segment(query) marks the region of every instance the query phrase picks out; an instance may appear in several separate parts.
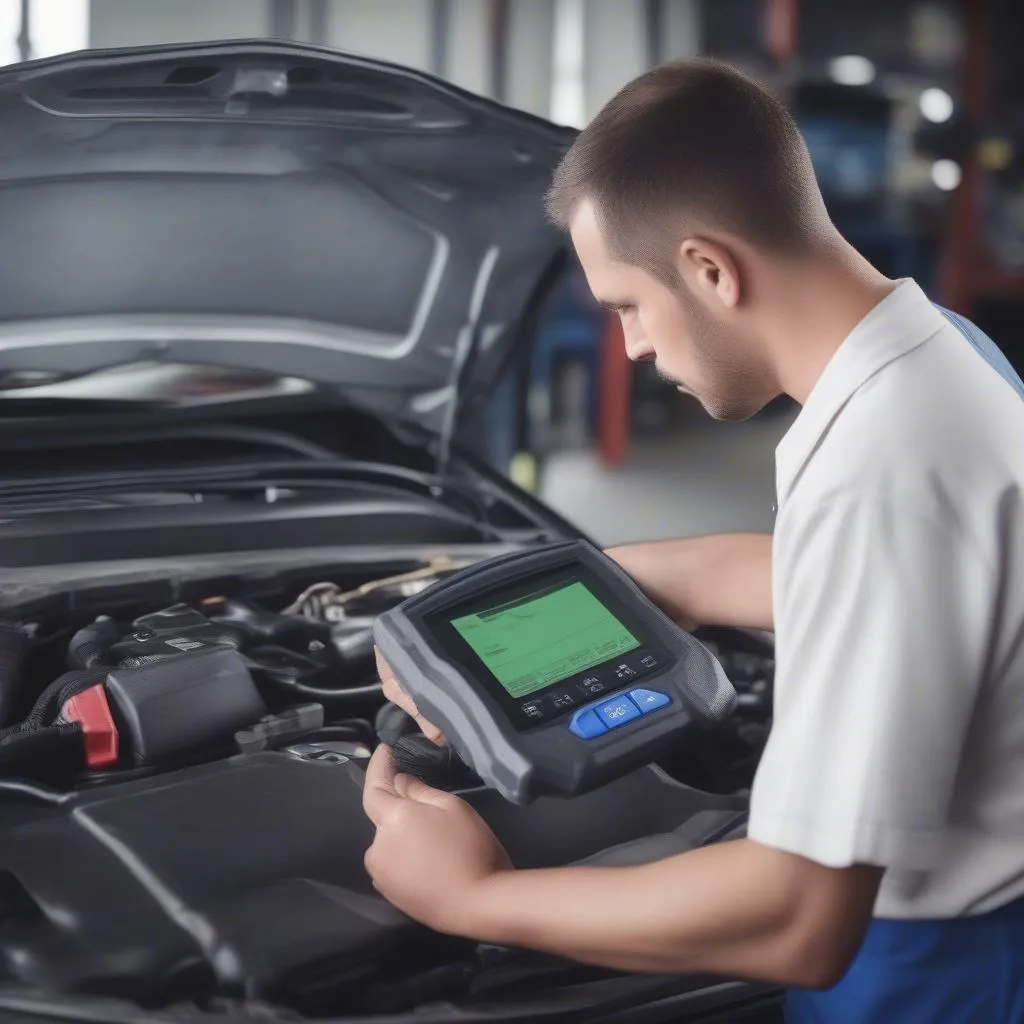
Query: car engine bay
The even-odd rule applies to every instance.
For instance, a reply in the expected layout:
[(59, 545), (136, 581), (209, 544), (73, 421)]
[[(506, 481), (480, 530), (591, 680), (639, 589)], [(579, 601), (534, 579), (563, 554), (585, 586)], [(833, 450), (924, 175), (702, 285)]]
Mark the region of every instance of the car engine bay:
[(418, 735), (411, 719), (384, 703), (375, 669), (372, 630), (375, 615), (480, 557), (464, 550), (371, 566), (335, 563), (267, 571), (208, 572), (170, 586), (167, 580), (105, 582), (4, 605), (0, 633), (0, 960), (7, 981), (48, 993), (111, 997), (149, 1008), (260, 1005), (294, 1018), (402, 1013), (433, 1004), (491, 1009), (544, 993), (610, 983), (617, 975), (514, 950), (479, 946), (429, 933), (378, 898), (362, 866), (373, 832), (361, 809), (362, 768), (378, 742), (402, 742), (413, 768), (433, 784), (460, 792), (494, 828), (517, 867), (638, 863), (743, 834), (748, 790), (770, 726), (773, 650), (770, 638), (729, 629), (697, 633), (718, 657), (740, 695), (736, 714), (677, 754), (585, 796), (518, 807), (507, 803)]

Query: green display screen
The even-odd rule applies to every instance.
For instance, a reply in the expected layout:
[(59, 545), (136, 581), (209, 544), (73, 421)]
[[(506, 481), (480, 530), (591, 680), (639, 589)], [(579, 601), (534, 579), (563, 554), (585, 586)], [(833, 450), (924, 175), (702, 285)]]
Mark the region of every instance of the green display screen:
[(508, 693), (515, 698), (527, 695), (639, 646), (639, 640), (580, 582), (562, 583), (497, 606), (452, 620), (452, 625)]

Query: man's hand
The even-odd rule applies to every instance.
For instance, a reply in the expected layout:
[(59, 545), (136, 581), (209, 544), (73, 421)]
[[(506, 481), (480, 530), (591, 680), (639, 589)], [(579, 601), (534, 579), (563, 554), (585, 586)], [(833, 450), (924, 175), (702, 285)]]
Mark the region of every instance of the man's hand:
[(382, 691), (385, 699), (394, 704), (413, 717), (423, 734), (433, 742), (439, 745), (446, 745), (446, 740), (442, 732), (420, 714), (414, 701), (402, 689), (395, 676), (393, 671), (381, 655), (379, 650), (375, 650), (376, 664), (378, 675), (382, 684)]
[(511, 868), (507, 855), (490, 829), (471, 807), (456, 796), (435, 790), (411, 777), (395, 773), (388, 747), (379, 746), (368, 765), (364, 791), (364, 810), (378, 831), (365, 857), (365, 866), (379, 892), (400, 910), (437, 931), (467, 936), (472, 932), (472, 913), (480, 887), (493, 877)]
[(397, 908), (436, 931), (500, 945), (516, 946), (620, 970), (659, 973), (711, 973), (806, 987), (825, 987), (839, 980), (861, 943), (883, 871), (872, 866), (831, 869), (745, 839), (717, 844), (646, 865), (608, 868), (572, 867), (526, 871), (514, 871), (496, 836), (466, 802), (394, 771), (388, 748), (380, 747), (367, 770), (363, 807), (378, 831), (364, 861), (376, 888)]

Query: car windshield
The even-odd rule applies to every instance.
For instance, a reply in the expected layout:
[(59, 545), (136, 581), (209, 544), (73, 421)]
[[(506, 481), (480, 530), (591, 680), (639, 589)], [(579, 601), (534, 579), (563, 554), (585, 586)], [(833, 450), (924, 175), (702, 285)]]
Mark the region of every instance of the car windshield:
[(314, 387), (307, 381), (247, 370), (187, 364), (144, 362), (58, 379), (50, 373), (23, 371), (0, 373), (0, 400), (40, 399), (142, 402), (184, 405), (296, 394), (311, 391)]

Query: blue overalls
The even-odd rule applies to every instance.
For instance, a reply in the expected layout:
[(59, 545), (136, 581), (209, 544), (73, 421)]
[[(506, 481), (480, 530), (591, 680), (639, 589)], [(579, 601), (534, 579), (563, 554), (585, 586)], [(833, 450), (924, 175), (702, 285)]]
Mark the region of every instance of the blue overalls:
[[(842, 980), (829, 990), (819, 991), (790, 990), (787, 997), (786, 1024), (1024, 1024), (1024, 898), (987, 914), (948, 920), (872, 920), (861, 949)], [(967, 319), (942, 308), (943, 314), (974, 348), (1024, 399), (1024, 383), (992, 340)]]
[(949, 920), (919, 921), (875, 919), (869, 927), (863, 946), (842, 980), (831, 989), (812, 992), (792, 989), (788, 994), (785, 1024), (1021, 1024), (1024, 1020), (1024, 899), (986, 914)]

